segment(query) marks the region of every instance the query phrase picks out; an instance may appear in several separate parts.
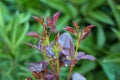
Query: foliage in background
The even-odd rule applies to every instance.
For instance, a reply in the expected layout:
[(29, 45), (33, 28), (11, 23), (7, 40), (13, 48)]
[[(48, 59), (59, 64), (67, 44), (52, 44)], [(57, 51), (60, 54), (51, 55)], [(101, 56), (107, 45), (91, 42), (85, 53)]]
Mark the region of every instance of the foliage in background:
[[(32, 18), (33, 15), (40, 16), (44, 15), (45, 17), (48, 16), (52, 16), (50, 15), (58, 10), (61, 10), (62, 14), (56, 25), (58, 29), (62, 32), (63, 28), (69, 23), (71, 25), (71, 20), (74, 20), (79, 23), (83, 27), (89, 24), (94, 24), (96, 28), (93, 28), (92, 33), (86, 40), (81, 43), (80, 50), (84, 51), (93, 55), (96, 56), (97, 60), (96, 62), (83, 61), (83, 63), (79, 62), (75, 67), (74, 71), (76, 72), (76, 71), (83, 74), (87, 77), (88, 80), (119, 80), (120, 78), (120, 68), (119, 70), (120, 64), (120, 12), (120, 1), (118, 0), (35, 0), (33, 3), (33, 0), (1, 0), (0, 3), (0, 56), (0, 79), (3, 80), (8, 80), (6, 79), (13, 80), (24, 80), (24, 78), (30, 74), (27, 69), (27, 63), (24, 62), (39, 61), (40, 56), (39, 56), (38, 52), (30, 49), (29, 47), (24, 44), (24, 42), (30, 41), (31, 42), (36, 43), (37, 39), (36, 41), (31, 40), (30, 38), (26, 37), (26, 34), (29, 30), (41, 32), (42, 29), (39, 24), (36, 24)], [(62, 67), (61, 78), (66, 79), (67, 74), (69, 70), (68, 68), (64, 67), (63, 69)]]

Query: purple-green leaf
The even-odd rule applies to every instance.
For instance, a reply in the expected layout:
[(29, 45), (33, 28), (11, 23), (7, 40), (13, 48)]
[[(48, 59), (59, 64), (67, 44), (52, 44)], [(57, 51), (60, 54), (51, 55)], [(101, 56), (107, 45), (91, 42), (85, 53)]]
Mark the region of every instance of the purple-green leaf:
[(72, 80), (86, 80), (86, 78), (82, 75), (76, 72), (76, 74), (75, 72), (72, 76)]
[(74, 46), (72, 40), (72, 38), (69, 33), (64, 33), (61, 35), (60, 36), (58, 40), (58, 42), (62, 47), (62, 51), (61, 51), (64, 55), (69, 56), (73, 56), (74, 52)]
[(36, 32), (29, 32), (27, 35), (35, 38), (39, 38), (40, 40), (40, 35)]
[(44, 60), (45, 61), (35, 62), (30, 64), (30, 68), (29, 69), (33, 72), (40, 72), (47, 68), (48, 65), (46, 61)]
[(76, 55), (76, 60), (87, 59), (93, 61), (96, 59), (94, 56), (87, 54), (86, 54), (83, 52), (78, 52), (77, 57)]

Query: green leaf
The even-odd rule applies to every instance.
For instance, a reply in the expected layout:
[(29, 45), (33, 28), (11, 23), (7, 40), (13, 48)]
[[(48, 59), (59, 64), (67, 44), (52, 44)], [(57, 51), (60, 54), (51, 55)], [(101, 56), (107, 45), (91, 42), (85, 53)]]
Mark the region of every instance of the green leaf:
[(90, 18), (91, 16), (92, 18), (97, 20), (106, 24), (114, 25), (114, 23), (112, 19), (111, 20), (110, 16), (107, 15), (109, 14), (106, 14), (103, 12), (99, 10), (95, 11), (91, 11), (89, 14)]
[(19, 20), (16, 16), (14, 19), (13, 29), (12, 34), (12, 45), (11, 43), (12, 48), (15, 48), (16, 44), (17, 33), (17, 29), (19, 25)]
[(96, 21), (90, 18), (85, 18), (86, 21), (91, 24), (94, 24), (97, 29), (97, 36), (96, 34), (97, 38), (97, 43), (99, 48), (101, 48), (104, 44), (106, 40), (106, 37), (102, 27), (104, 27)]
[(38, 9), (34, 9), (32, 6), (32, 8), (28, 8), (28, 11), (34, 15), (32, 16), (36, 15), (39, 16), (44, 14)]
[(24, 27), (26, 28), (23, 30), (23, 32), (19, 38), (16, 44), (16, 46), (19, 46), (25, 37), (27, 32), (29, 28), (29, 23), (26, 23)]
[(118, 53), (113, 53), (113, 54), (109, 56), (104, 59), (103, 58), (103, 62), (107, 62), (105, 63), (110, 62), (120, 63), (120, 52), (116, 52)]
[(96, 66), (95, 62), (87, 61), (85, 62), (83, 62), (82, 66), (78, 68), (79, 67), (73, 68), (75, 69), (74, 72), (81, 72), (79, 73), (84, 74), (90, 71), (91, 70), (93, 70)]
[(4, 27), (4, 19), (2, 10), (3, 10), (0, 6), (0, 27)]
[(104, 43), (105, 45), (105, 41), (106, 39), (105, 34), (102, 27), (97, 27), (98, 31), (97, 29), (97, 42), (99, 47), (103, 47)]
[(86, 53), (90, 53), (96, 55), (97, 53), (96, 49), (97, 50), (96, 44), (93, 37), (94, 37), (91, 33), (85, 40), (81, 41), (80, 48), (81, 49), (85, 51)]
[(14, 78), (10, 75), (5, 72), (3, 72), (1, 76), (1, 80), (5, 80), (9, 79), (10, 80), (14, 80)]
[(88, 12), (89, 5), (87, 4), (83, 4), (85, 5), (81, 6), (80, 10), (80, 14), (81, 12), (83, 16), (88, 16), (86, 15), (90, 12)]
[(14, 18), (12, 18), (9, 22), (5, 30), (6, 32), (7, 35), (9, 31), (12, 31), (12, 29), (14, 22)]
[(94, 9), (100, 6), (105, 3), (106, 0), (98, 0), (100, 1), (96, 0), (91, 0), (90, 2), (89, 9)]
[(119, 31), (114, 28), (112, 28), (112, 31), (115, 33), (119, 40), (120, 40), (120, 31)]
[(120, 51), (120, 42), (119, 42), (117, 43), (116, 43), (110, 47), (110, 51), (108, 51), (112, 54), (119, 53)]
[(80, 4), (78, 5), (83, 4), (86, 2), (88, 1), (86, 0), (70, 0), (71, 2), (75, 4)]
[(105, 72), (109, 79), (110, 80), (119, 80), (120, 78), (120, 53), (113, 53), (113, 54), (99, 61)]
[(120, 30), (120, 15), (117, 10), (116, 7), (116, 3), (115, 5), (114, 0), (107, 0), (111, 9), (116, 21), (117, 25), (119, 28)]
[(76, 16), (77, 15), (77, 11), (75, 7), (71, 4), (68, 4), (63, 1), (55, 0), (42, 0), (40, 1), (54, 8), (62, 11), (68, 15), (71, 16)]
[(25, 14), (24, 12), (23, 14), (20, 14), (19, 17), (20, 22), (19, 20), (20, 24), (24, 23), (29, 20), (31, 16), (30, 13)]
[(120, 78), (120, 63), (108, 62), (100, 61), (102, 62), (100, 62), (103, 68), (103, 70), (104, 70), (106, 74), (109, 79), (110, 80), (119, 80)]
[(64, 28), (68, 25), (67, 24), (70, 19), (70, 17), (66, 15), (64, 17), (59, 19), (56, 25), (58, 26), (56, 26), (57, 30), (61, 31), (65, 29)]
[(10, 41), (7, 35), (6, 33), (5, 35), (5, 32), (3, 28), (0, 29), (0, 34), (3, 40), (8, 46), (10, 49), (11, 45)]

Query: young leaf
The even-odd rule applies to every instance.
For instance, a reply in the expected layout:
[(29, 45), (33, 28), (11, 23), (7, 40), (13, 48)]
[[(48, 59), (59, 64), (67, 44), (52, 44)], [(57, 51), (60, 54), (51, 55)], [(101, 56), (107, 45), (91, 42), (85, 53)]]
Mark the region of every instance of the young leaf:
[(27, 35), (35, 38), (39, 38), (40, 40), (40, 35), (36, 32), (29, 32)]
[(116, 8), (116, 5), (114, 1), (112, 0), (107, 0), (110, 7), (114, 16), (117, 23), (117, 25), (119, 28), (120, 30), (120, 15)]
[(29, 23), (26, 23), (24, 27), (26, 28), (23, 30), (23, 32), (19, 38), (16, 44), (16, 46), (20, 45), (20, 44), (25, 37), (27, 32), (29, 28)]
[(91, 11), (90, 14), (91, 17), (97, 20), (107, 24), (114, 25), (114, 23), (112, 19), (109, 17), (111, 16), (109, 16), (103, 12), (98, 10), (99, 11)]
[(77, 57), (76, 55), (76, 60), (87, 59), (93, 61), (95, 60), (95, 57), (91, 55), (86, 54), (83, 52), (78, 52)]
[(44, 18), (42, 17), (41, 19), (35, 16), (33, 16), (34, 19), (42, 25), (44, 22)]
[(74, 34), (77, 32), (74, 30), (75, 29), (69, 26), (68, 26), (64, 29)]
[(32, 63), (31, 62), (30, 67), (29, 69), (33, 72), (40, 72), (47, 68), (48, 65), (46, 61), (42, 61), (38, 62)]
[(89, 34), (92, 27), (93, 29), (94, 25), (90, 25), (85, 28), (84, 29), (82, 32), (81, 39), (82, 40), (86, 38)]
[(80, 26), (76, 23), (78, 22), (73, 21), (73, 23), (76, 28), (77, 31), (79, 27)]
[(105, 34), (103, 30), (103, 28), (99, 27), (97, 27), (98, 31), (97, 32), (97, 42), (99, 47), (103, 47), (104, 44), (106, 39)]
[(60, 13), (60, 11), (57, 12), (53, 15), (52, 20), (53, 24), (55, 25), (55, 24), (59, 17)]
[(72, 38), (69, 33), (64, 33), (59, 37), (58, 42), (62, 47), (62, 53), (67, 56), (71, 56), (72, 58), (74, 51), (74, 46), (72, 40)]

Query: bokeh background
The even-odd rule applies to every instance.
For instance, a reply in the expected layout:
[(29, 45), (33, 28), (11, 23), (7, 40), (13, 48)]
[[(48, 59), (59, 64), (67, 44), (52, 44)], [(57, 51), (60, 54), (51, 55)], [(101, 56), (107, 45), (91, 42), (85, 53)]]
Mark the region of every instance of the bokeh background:
[[(72, 22), (73, 20), (79, 23), (79, 24), (81, 28), (86, 26), (90, 24), (94, 24), (95, 26), (92, 30), (92, 31), (89, 37), (82, 42), (79, 50), (84, 51), (88, 54), (94, 55), (97, 59), (97, 60), (93, 62), (88, 60), (83, 61), (79, 61), (75, 66), (73, 73), (78, 72), (84, 75), (87, 79), (88, 80), (120, 80), (120, 0), (0, 0), (0, 80), (23, 80), (27, 77), (32, 77), (31, 73), (28, 69), (28, 64), (31, 62), (37, 61), (37, 62), (43, 59), (41, 55), (40, 55), (38, 51), (30, 47), (25, 44), (26, 42), (30, 42), (34, 44), (37, 44), (38, 39), (35, 39), (31, 38), (26, 35), (28, 31), (35, 31), (41, 34), (42, 28), (32, 17), (33, 16), (39, 16), (37, 17), (45, 16), (43, 17), (52, 16), (56, 11), (60, 10), (61, 14), (59, 19), (56, 24), (57, 28), (61, 33), (65, 31), (64, 30), (65, 26), (70, 25), (68, 26), (73, 26)], [(61, 70), (61, 80), (66, 80), (69, 71), (69, 67), (63, 67)]]

